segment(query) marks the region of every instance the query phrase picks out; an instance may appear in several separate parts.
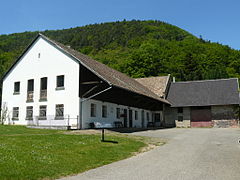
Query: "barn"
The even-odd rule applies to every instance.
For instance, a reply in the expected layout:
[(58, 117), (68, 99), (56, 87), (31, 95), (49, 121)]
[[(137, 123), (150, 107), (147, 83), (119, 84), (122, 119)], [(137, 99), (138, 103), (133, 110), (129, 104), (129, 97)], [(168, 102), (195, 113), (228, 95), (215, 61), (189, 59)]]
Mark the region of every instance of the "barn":
[(170, 121), (174, 120), (177, 127), (238, 127), (239, 111), (239, 94), (238, 87), (239, 87), (237, 78), (231, 78), (229, 79), (208, 80), (198, 81), (174, 82), (171, 83), (167, 96), (167, 100), (171, 103), (171, 107), (167, 107), (165, 111), (165, 118)]

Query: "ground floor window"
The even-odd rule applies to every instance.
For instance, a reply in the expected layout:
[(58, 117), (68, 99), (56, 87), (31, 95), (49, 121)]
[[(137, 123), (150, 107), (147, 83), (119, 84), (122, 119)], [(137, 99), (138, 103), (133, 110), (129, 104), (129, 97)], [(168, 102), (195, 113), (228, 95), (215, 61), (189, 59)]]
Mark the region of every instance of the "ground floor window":
[(12, 121), (13, 120), (18, 120), (19, 118), (19, 107), (13, 107)]
[(26, 120), (32, 120), (33, 118), (33, 106), (27, 106), (26, 109)]
[(120, 119), (120, 108), (116, 108), (116, 118), (119, 119)]
[(41, 105), (39, 108), (39, 119), (43, 119), (41, 120), (46, 119), (47, 110), (47, 106), (45, 105)]
[(102, 116), (103, 118), (107, 118), (107, 106), (106, 105), (102, 105)]
[(179, 122), (183, 122), (183, 116), (178, 116), (178, 120)]
[(135, 111), (135, 120), (138, 120), (138, 111)]
[(56, 107), (55, 119), (63, 119), (64, 117), (64, 104), (57, 104)]
[(178, 107), (178, 113), (183, 113), (183, 107)]
[(96, 104), (91, 103), (91, 111), (90, 116), (92, 117), (96, 117)]
[(149, 112), (147, 112), (146, 115), (147, 120), (149, 123), (150, 119)]

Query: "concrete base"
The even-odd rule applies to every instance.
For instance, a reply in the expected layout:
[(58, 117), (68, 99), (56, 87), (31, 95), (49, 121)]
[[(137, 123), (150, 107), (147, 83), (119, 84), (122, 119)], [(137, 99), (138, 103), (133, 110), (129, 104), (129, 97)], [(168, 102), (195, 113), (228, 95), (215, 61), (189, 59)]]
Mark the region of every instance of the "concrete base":
[(68, 130), (72, 128), (69, 126), (27, 126), (28, 128), (43, 129), (48, 129), (63, 130)]

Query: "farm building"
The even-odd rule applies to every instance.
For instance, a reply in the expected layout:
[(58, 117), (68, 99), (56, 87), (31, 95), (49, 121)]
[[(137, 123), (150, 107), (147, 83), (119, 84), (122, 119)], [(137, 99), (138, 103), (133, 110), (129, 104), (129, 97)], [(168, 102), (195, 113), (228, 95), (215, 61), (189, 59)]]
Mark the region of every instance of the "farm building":
[(238, 79), (211, 80), (203, 81), (181, 82), (171, 82), (171, 75), (165, 76), (133, 79), (97, 61), (70, 48), (48, 38), (41, 34), (39, 34), (16, 61), (3, 78), (2, 101), (2, 117), (5, 124), (16, 124), (49, 128), (63, 128), (82, 129), (94, 127), (112, 127), (143, 128), (152, 126), (157, 127), (172, 127), (177, 126), (192, 127), (201, 126), (230, 127), (238, 126), (238, 117), (236, 114), (239, 106)]
[(169, 104), (168, 101), (154, 93), (144, 86), (133, 79), (68, 47), (49, 39), (40, 33), (17, 60), (5, 75), (3, 79), (2, 104), (2, 116), (7, 124), (16, 124), (47, 127), (66, 127), (82, 129), (94, 126), (121, 127), (147, 127), (150, 122), (155, 122), (160, 127), (164, 120), (163, 111), (165, 105)]
[(171, 104), (171, 108), (166, 108), (165, 118), (169, 120), (175, 120), (176, 126), (181, 127), (212, 127), (210, 126), (219, 127), (238, 127), (239, 111), (239, 94), (238, 87), (239, 87), (237, 77), (232, 79), (227, 79), (209, 80), (199, 81), (177, 82), (173, 82), (171, 83), (167, 97), (167, 99)]

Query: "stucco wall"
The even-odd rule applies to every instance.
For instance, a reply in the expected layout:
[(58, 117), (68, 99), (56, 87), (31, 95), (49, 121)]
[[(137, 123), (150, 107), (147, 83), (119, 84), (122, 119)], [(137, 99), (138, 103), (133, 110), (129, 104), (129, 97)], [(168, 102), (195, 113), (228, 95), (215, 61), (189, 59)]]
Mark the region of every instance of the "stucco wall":
[[(116, 114), (116, 108), (120, 108), (120, 114), (122, 114), (124, 113), (124, 109), (127, 109), (128, 112), (127, 113), (128, 115), (130, 108), (132, 111), (132, 127), (138, 127), (138, 128), (142, 127), (142, 113), (141, 113), (143, 109), (139, 109), (139, 108), (125, 106), (112, 103), (99, 101), (91, 99), (88, 101), (83, 102), (83, 128), (89, 128), (89, 123), (94, 122), (107, 123), (112, 124), (113, 127), (114, 125), (114, 121), (121, 121), (123, 125), (124, 123), (124, 118), (122, 117), (119, 118), (121, 119), (117, 119)], [(149, 121), (152, 121), (152, 112), (148, 110), (144, 110), (144, 119), (145, 119), (144, 123), (144, 127), (148, 126), (147, 125), (147, 111), (149, 114)], [(96, 104), (96, 117), (91, 117), (90, 112), (91, 114), (91, 103)], [(107, 117), (105, 118), (102, 117), (102, 105), (106, 105), (107, 107)], [(135, 120), (135, 111), (139, 112), (138, 113), (138, 120)], [(129, 128), (129, 116), (127, 116), (127, 125)]]
[[(56, 104), (64, 104), (64, 114), (73, 118), (70, 123), (76, 123), (76, 118), (79, 113), (78, 83), (79, 81), (79, 67), (78, 63), (48, 43), (48, 42), (41, 38), (39, 38), (18, 63), (6, 77), (3, 82), (2, 103), (2, 107), (6, 106), (8, 109), (9, 120), (11, 121), (12, 117), (12, 111), (13, 107), (19, 107), (19, 120), (14, 123), (19, 124), (25, 125), (29, 122), (25, 120), (26, 116), (26, 106), (33, 106), (33, 116), (39, 116), (39, 105), (47, 105), (47, 113), (50, 118), (54, 118), (55, 114), (55, 108)], [(47, 101), (39, 101), (40, 95), (40, 80), (43, 76), (48, 78), (47, 96)], [(26, 102), (27, 98), (27, 84), (29, 79), (34, 79), (34, 93), (33, 102)], [(56, 76), (63, 75), (65, 76), (65, 90), (56, 90)], [(14, 90), (14, 82), (18, 82), (16, 81), (20, 81), (20, 94), (16, 95), (13, 94)], [(55, 121), (59, 124), (64, 123), (61, 121)]]
[[(8, 108), (8, 117), (6, 123), (26, 125), (31, 124), (35, 124), (53, 126), (60, 125), (68, 125), (77, 127), (77, 116), (79, 119), (80, 105), (80, 99), (78, 95), (79, 89), (79, 66), (78, 62), (50, 44), (45, 40), (43, 38), (39, 37), (11, 71), (5, 78), (3, 82), (2, 103), (2, 107)], [(149, 121), (152, 121), (152, 111), (146, 110), (105, 102), (91, 100), (83, 102), (82, 117), (82, 128), (88, 128), (90, 122), (101, 122), (113, 124), (115, 120), (123, 122), (124, 118), (117, 119), (116, 114), (116, 107), (120, 108), (122, 115), (124, 109), (127, 109), (128, 113), (130, 108), (132, 111), (132, 127), (146, 127), (148, 122), (147, 117), (147, 113), (149, 113)], [(47, 76), (47, 101), (40, 101), (40, 79)], [(29, 79), (34, 79), (34, 91), (33, 102), (26, 102), (27, 98), (27, 85)], [(55, 120), (56, 104), (64, 104), (64, 112), (65, 120)], [(42, 104), (47, 106), (47, 120), (37, 120), (39, 115), (39, 108)], [(60, 90), (56, 90), (56, 77), (60, 75), (64, 75), (64, 89)], [(33, 106), (33, 121), (26, 120), (26, 106)], [(19, 113), (18, 120), (12, 121), (12, 113), (13, 107), (19, 107)], [(90, 117), (91, 103), (97, 104), (97, 112), (96, 117)], [(14, 94), (14, 82), (20, 81), (20, 94)], [(106, 105), (108, 110), (106, 118), (102, 118), (102, 105)], [(135, 111), (138, 111), (138, 120), (135, 120)], [(142, 111), (144, 111), (144, 122), (142, 125)], [(129, 126), (129, 117), (128, 115), (127, 120), (128, 128)], [(69, 118), (69, 123), (67, 122)]]

